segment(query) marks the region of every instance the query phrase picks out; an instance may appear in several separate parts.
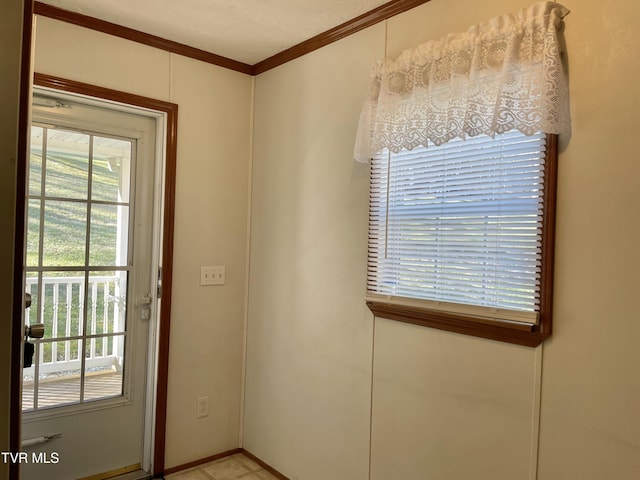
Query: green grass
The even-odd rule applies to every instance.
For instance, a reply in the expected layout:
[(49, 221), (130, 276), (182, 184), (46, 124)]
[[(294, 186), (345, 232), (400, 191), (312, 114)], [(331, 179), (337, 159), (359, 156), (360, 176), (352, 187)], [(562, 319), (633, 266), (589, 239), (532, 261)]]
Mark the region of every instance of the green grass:
[[(87, 157), (49, 152), (47, 162), (47, 183), (44, 196), (62, 198), (70, 200), (44, 200), (45, 221), (44, 266), (84, 266), (85, 260), (86, 228), (88, 219), (88, 162)], [(114, 265), (117, 228), (117, 207), (91, 204), (91, 264), (103, 266)], [(106, 160), (94, 159), (92, 193), (93, 198), (114, 198), (118, 188), (118, 179), (109, 171)], [(41, 201), (30, 198), (28, 208), (27, 253), (27, 266), (38, 266), (38, 253)], [(30, 196), (39, 195), (42, 175), (42, 158), (40, 152), (34, 151), (31, 156), (29, 182)], [(70, 199), (86, 201), (75, 202)]]

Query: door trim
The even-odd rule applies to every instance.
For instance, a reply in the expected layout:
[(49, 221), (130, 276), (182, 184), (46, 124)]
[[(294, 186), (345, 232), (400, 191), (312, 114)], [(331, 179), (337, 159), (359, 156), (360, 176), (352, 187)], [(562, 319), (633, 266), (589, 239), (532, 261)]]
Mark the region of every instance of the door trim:
[[(173, 259), (175, 204), (175, 186), (176, 174), (178, 105), (160, 100), (119, 91), (40, 73), (34, 73), (34, 85), (136, 106), (158, 111), (166, 114), (165, 174), (164, 181), (164, 207), (162, 241), (162, 271), (161, 275), (162, 293), (159, 316), (158, 336), (157, 373), (155, 415), (155, 424), (152, 456), (153, 476), (161, 474), (164, 469), (167, 401), (168, 367)], [(20, 450), (20, 438), (19, 434), (20, 412), (18, 397), (17, 411), (12, 401), (12, 422), (14, 414), (18, 416), (16, 452)], [(13, 335), (14, 356), (21, 351), (22, 336)], [(16, 323), (21, 320), (21, 315), (14, 316), (14, 330), (21, 330), (23, 326)], [(26, 134), (20, 143), (24, 145), (25, 151), (21, 157), (21, 164), (26, 161)], [(14, 288), (21, 296), (22, 272), (20, 272), (20, 279)], [(22, 269), (22, 247), (15, 256), (21, 260), (15, 263)], [(21, 128), (28, 127), (28, 119), (21, 119)], [(24, 224), (21, 230), (17, 230), (16, 236), (20, 239), (24, 232)], [(19, 198), (18, 202), (24, 211), (24, 199)], [(20, 180), (19, 184), (24, 195), (24, 181)], [(18, 371), (17, 384), (19, 388), (21, 372)], [(14, 300), (15, 305), (21, 306), (21, 299), (19, 303)], [(23, 172), (21, 179), (26, 179)], [(12, 427), (12, 442), (14, 431)]]
[[(19, 109), (18, 124), (16, 179), (15, 225), (14, 238), (13, 293), (10, 364), (10, 396), (9, 429), (9, 447), (12, 452), (21, 451), (21, 392), (22, 370), (22, 351), (24, 303), (23, 281), (24, 249), (24, 236), (26, 205), (25, 199), (26, 189), (26, 173), (28, 146), (30, 127), (31, 93), (31, 75), (33, 8), (33, 0), (23, 0), (22, 43), (20, 74)], [(19, 478), (19, 463), (9, 462), (9, 479)]]

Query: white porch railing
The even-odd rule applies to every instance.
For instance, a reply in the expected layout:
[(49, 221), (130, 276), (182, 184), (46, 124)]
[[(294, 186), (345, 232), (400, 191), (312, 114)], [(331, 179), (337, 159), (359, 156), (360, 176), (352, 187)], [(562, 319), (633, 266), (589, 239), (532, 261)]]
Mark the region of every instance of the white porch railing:
[[(85, 280), (84, 276), (68, 277), (42, 277), (42, 293), (38, 295), (37, 278), (26, 278), (26, 292), (32, 294), (32, 307), (26, 310), (25, 321), (27, 325), (38, 322), (37, 308), (41, 313), (40, 321), (45, 324), (46, 339), (37, 342), (40, 361), (38, 372), (40, 377), (55, 376), (78, 373), (81, 368), (83, 343), (78, 337), (85, 335), (107, 335), (86, 339), (85, 354), (85, 370), (110, 369), (121, 370), (124, 348), (124, 335), (110, 335), (124, 332), (125, 300), (126, 283), (124, 275), (112, 276), (90, 276), (88, 283), (89, 293), (85, 295)], [(23, 376), (25, 381), (33, 380), (35, 373), (35, 362), (34, 366), (24, 369)], [(89, 307), (87, 311), (86, 333), (82, 331), (86, 296), (89, 301)]]

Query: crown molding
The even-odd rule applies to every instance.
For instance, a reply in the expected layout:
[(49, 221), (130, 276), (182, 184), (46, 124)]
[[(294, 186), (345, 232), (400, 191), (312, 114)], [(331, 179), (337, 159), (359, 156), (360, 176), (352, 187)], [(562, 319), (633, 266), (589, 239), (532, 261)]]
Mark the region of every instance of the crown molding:
[(393, 0), (327, 31), (313, 37), (277, 54), (262, 61), (252, 66), (252, 74), (257, 75), (314, 51), (355, 33), (420, 5), (426, 3), (431, 0)]
[(329, 30), (300, 43), (253, 65), (244, 63), (157, 36), (85, 15), (63, 9), (40, 2), (34, 2), (34, 14), (58, 20), (105, 33), (180, 55), (250, 75), (258, 75), (360, 31), (373, 25), (425, 3), (431, 0), (393, 0)]
[(58, 20), (118, 37), (208, 63), (246, 74), (252, 74), (252, 65), (240, 62), (160, 37), (89, 16), (66, 10), (36, 1), (34, 5), (34, 14)]

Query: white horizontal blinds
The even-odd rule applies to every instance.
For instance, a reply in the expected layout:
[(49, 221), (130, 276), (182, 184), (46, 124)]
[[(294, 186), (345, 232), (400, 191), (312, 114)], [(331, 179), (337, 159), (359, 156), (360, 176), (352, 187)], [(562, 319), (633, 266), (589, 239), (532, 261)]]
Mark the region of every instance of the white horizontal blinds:
[[(381, 154), (372, 161), (369, 244), (368, 289), (370, 294), (436, 301), (448, 306), (458, 304), (486, 307), (494, 311), (536, 312), (538, 308), (541, 253), (543, 178), (546, 134), (526, 136), (515, 130), (494, 137), (480, 136), (463, 140), (453, 140), (440, 146), (431, 145), (395, 154)], [(513, 319), (520, 320), (523, 315), (514, 315)], [(468, 312), (468, 307), (458, 311)]]

